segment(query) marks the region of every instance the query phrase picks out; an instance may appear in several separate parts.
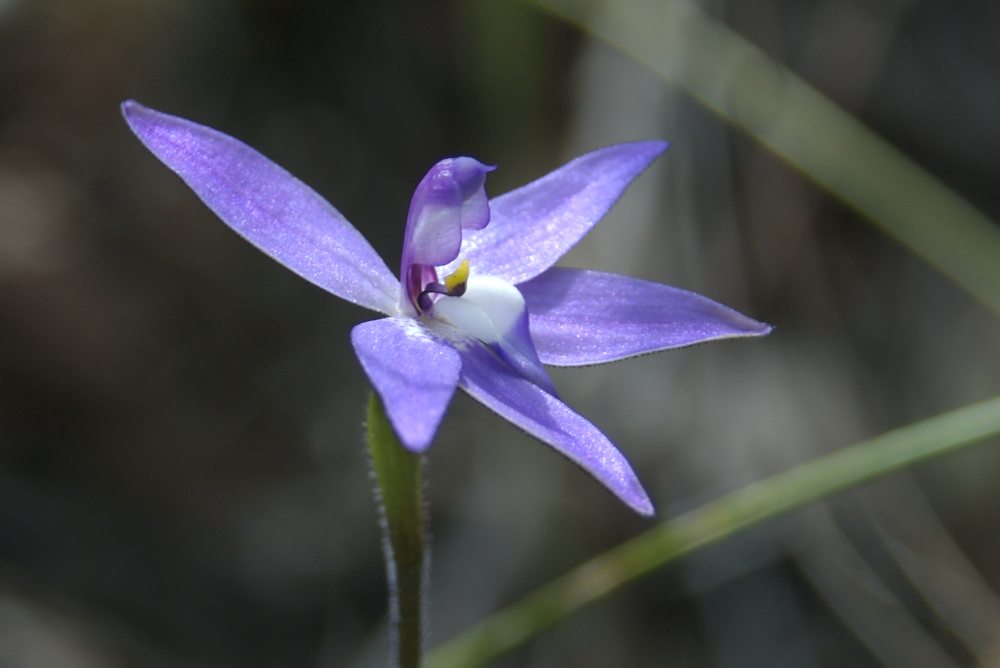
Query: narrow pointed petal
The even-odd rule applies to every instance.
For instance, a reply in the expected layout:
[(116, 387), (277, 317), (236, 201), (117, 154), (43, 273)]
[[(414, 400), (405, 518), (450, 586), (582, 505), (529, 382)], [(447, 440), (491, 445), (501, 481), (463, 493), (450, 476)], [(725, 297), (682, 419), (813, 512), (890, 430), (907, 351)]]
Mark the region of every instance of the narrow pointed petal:
[(469, 395), (517, 426), (549, 445), (585, 470), (631, 508), (642, 515), (653, 515), (653, 505), (626, 459), (598, 429), (559, 400), (514, 371), (503, 361), (482, 344), (471, 340), (459, 346), (462, 362), (459, 384)]
[(393, 317), (358, 324), (352, 331), (351, 338), (356, 353), (366, 373), (382, 400), (389, 420), (404, 446), (414, 452), (422, 452), (428, 448), (456, 388), (461, 362), (458, 352), (448, 343), (425, 328), (417, 321), (409, 318)]
[(553, 268), (534, 279), (518, 286), (527, 303), (532, 338), (542, 363), (560, 366), (586, 365), (612, 361), (650, 352), (727, 338), (766, 335), (772, 328), (700, 295), (669, 286), (618, 275), (586, 270)]
[(648, 141), (617, 145), (597, 150), (579, 157), (536, 181), (491, 200), (491, 222), (486, 228), (465, 234), (460, 257), (469, 259), (473, 268), (483, 274), (498, 276), (516, 284), (534, 277), (550, 267), (585, 235), (605, 214), (618, 199), (633, 179), (667, 148), (668, 142)]
[(399, 284), (383, 261), (359, 232), (332, 206), (306, 185), (247, 145), (216, 130), (127, 101), (121, 106), (125, 120), (144, 145), (172, 170), (228, 225), (258, 248), (305, 279), (350, 302), (388, 314), (396, 312), (399, 296)]

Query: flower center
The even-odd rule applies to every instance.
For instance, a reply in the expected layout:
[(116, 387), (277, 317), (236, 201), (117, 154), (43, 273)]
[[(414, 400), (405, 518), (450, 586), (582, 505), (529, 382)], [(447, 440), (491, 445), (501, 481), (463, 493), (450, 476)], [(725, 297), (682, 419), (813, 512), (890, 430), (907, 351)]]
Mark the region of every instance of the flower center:
[(526, 314), (524, 300), (520, 293), (514, 286), (499, 278), (491, 276), (476, 276), (461, 285), (461, 294), (447, 294), (437, 299), (433, 307), (433, 318), (452, 324), (460, 330), (487, 344), (494, 344), (507, 337), (510, 331), (516, 328), (519, 322)]
[(424, 313), (431, 311), (433, 319), (449, 324), (464, 334), (477, 339), (491, 349), (518, 373), (554, 396), (557, 392), (541, 363), (530, 336), (528, 315), (524, 298), (516, 287), (502, 278), (486, 275), (469, 276), (469, 261), (463, 261), (455, 272), (444, 279), (444, 286), (435, 282), (428, 285), (421, 294), (420, 302), (427, 301), (429, 309), (420, 304)]
[(470, 271), (470, 263), (466, 258), (453, 273), (445, 277), (443, 284), (436, 281), (429, 282), (418, 295), (417, 306), (422, 314), (430, 311), (436, 299), (431, 295), (443, 295), (455, 297), (459, 297), (465, 294)]

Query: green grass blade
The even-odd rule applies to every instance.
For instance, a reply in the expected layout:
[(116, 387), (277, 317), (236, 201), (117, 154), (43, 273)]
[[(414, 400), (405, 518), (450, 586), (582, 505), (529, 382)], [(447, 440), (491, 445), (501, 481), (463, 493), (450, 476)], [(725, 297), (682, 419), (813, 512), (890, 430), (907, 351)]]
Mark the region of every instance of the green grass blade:
[(1000, 227), (897, 149), (777, 61), (687, 0), (630, 0), (626, 2), (596, 2), (589, 0), (534, 0), (537, 5), (574, 24), (656, 72), (668, 82), (679, 87), (723, 119), (734, 124), (943, 273), (983, 303), (1000, 314)]
[(441, 646), (428, 655), (427, 666), (434, 668), (478, 666), (522, 643), (545, 628), (629, 582), (695, 550), (718, 541), (775, 516), (859, 484), (926, 460), (941, 456), (972, 443), (1000, 434), (1000, 396), (895, 430), (838, 451), (791, 470), (753, 484), (675, 518), (587, 562)]

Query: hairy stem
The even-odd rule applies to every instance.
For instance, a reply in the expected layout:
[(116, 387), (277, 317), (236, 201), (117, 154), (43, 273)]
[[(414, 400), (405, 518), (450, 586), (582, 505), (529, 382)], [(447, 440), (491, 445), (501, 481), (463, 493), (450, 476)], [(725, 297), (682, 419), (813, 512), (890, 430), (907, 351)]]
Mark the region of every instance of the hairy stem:
[(390, 663), (401, 668), (420, 666), (424, 632), (425, 604), (429, 566), (426, 508), (423, 496), (423, 458), (403, 448), (388, 422), (380, 398), (373, 392), (369, 402), (367, 426), (369, 448), (373, 470), (377, 483), (377, 501), (379, 505), (389, 594), (390, 624)]

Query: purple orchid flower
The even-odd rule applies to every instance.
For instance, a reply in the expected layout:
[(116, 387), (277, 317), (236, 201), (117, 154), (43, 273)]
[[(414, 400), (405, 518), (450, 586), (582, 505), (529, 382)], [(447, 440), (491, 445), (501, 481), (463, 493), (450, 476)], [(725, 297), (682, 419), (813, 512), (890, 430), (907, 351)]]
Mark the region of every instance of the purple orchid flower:
[(637, 512), (652, 515), (653, 505), (627, 461), (603, 433), (561, 401), (543, 365), (572, 366), (596, 364), (716, 339), (767, 334), (770, 327), (699, 295), (667, 286), (607, 273), (553, 267), (554, 263), (586, 234), (613, 205), (633, 179), (669, 146), (663, 140), (628, 143), (595, 150), (518, 189), (488, 201), (483, 182), (493, 168), (468, 157), (445, 159), (435, 164), (415, 189), (407, 218), (399, 280), (345, 217), (309, 187), (244, 143), (207, 127), (127, 101), (121, 105), (125, 120), (144, 145), (175, 173), (231, 228), (274, 259), (326, 291), (386, 316), (357, 325), (350, 336), (359, 361), (384, 404), (389, 419), (406, 449), (420, 453), (429, 446), (456, 387), (572, 460)]

